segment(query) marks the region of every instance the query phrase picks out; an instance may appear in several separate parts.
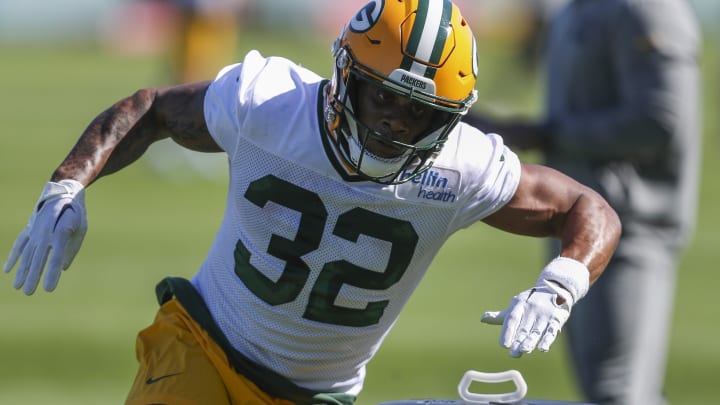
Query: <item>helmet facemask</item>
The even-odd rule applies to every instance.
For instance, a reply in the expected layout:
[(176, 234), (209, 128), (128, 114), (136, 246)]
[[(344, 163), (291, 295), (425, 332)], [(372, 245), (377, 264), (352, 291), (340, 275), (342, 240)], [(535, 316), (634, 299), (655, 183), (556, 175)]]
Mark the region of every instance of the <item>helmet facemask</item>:
[[(326, 96), (325, 116), (331, 138), (348, 171), (382, 184), (396, 184), (408, 181), (431, 167), (436, 156), (451, 132), (476, 99), (477, 56), (475, 40), (469, 26), (451, 0), (369, 0), (345, 26), (332, 48), (335, 66)], [(358, 89), (365, 91), (360, 85), (363, 81), (422, 105), (423, 110), (430, 106), (433, 116), (425, 129), (419, 128), (427, 121), (424, 115), (420, 121), (412, 121), (409, 130), (423, 132), (407, 144), (390, 139), (389, 132), (381, 133), (371, 129), (388, 124), (377, 121), (363, 123), (360, 117), (376, 120), (377, 111), (383, 111), (385, 106), (371, 107), (369, 111), (357, 110), (368, 106), (368, 98), (358, 99)], [(400, 104), (387, 104), (402, 109), (406, 100), (400, 100)]]
[[(456, 111), (452, 108), (441, 107), (430, 101), (430, 97), (418, 92), (413, 88), (390, 78), (380, 79), (381, 75), (353, 61), (347, 49), (341, 49), (336, 52), (336, 65), (331, 86), (331, 94), (327, 94), (328, 100), (326, 114), (334, 140), (342, 156), (358, 174), (370, 180), (383, 184), (399, 184), (408, 181), (432, 167), (434, 158), (441, 149), (449, 134), (466, 111)], [(388, 136), (372, 129), (358, 117), (356, 97), (359, 81), (366, 81), (399, 95), (433, 108), (433, 116), (427, 129), (417, 136), (413, 143), (408, 144), (394, 140)], [(382, 157), (368, 149), (368, 142), (372, 138), (386, 145), (390, 145), (398, 150), (398, 157)]]

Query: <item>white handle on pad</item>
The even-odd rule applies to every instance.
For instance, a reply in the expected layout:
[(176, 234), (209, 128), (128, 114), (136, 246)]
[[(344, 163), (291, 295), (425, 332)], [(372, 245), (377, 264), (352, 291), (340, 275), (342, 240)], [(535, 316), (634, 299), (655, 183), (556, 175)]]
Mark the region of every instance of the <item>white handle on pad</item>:
[[(458, 386), (458, 391), (462, 400), (469, 403), (487, 404), (491, 402), (496, 403), (510, 403), (519, 401), (523, 399), (527, 392), (527, 384), (518, 370), (509, 370), (502, 372), (492, 373), (488, 373), (469, 370), (463, 376)], [(493, 383), (508, 382), (513, 381), (517, 389), (513, 392), (497, 394), (487, 394), (473, 393), (469, 391), (470, 385), (474, 382)]]

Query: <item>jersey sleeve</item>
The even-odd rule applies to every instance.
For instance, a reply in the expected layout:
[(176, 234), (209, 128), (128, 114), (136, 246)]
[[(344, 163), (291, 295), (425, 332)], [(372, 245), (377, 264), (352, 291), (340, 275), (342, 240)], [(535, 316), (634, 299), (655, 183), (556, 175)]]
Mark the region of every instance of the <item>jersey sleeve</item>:
[(254, 93), (254, 85), (266, 62), (266, 58), (262, 57), (258, 51), (250, 51), (242, 62), (224, 67), (210, 85), (205, 95), (204, 106), (205, 120), (211, 135), (218, 145), (230, 156), (234, 156), (236, 147), (238, 143), (238, 135), (241, 131), (246, 110), (248, 109)]
[(492, 214), (501, 208), (513, 198), (519, 184), (521, 173), (521, 164), (517, 155), (504, 144), (502, 137), (496, 134), (486, 134), (469, 126), (463, 125), (463, 136), (457, 152), (460, 156), (459, 160), (466, 166), (464, 171), (463, 187), (468, 199), (461, 209), (457, 216), (457, 228), (464, 228)]
[(242, 62), (223, 68), (213, 82), (209, 85), (204, 102), (204, 111), (206, 123), (211, 135), (216, 142), (229, 156), (233, 161), (241, 138), (252, 139), (254, 143), (278, 143), (276, 131), (270, 130), (276, 126), (290, 121), (291, 116), (302, 112), (298, 106), (305, 105), (316, 97), (317, 85), (322, 79), (317, 74), (289, 60), (279, 57), (264, 57), (257, 51), (250, 51)]

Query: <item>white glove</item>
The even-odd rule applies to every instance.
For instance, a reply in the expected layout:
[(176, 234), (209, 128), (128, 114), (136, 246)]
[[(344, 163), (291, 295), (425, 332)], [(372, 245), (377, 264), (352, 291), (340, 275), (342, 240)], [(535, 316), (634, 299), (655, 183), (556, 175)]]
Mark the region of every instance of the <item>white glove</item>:
[(10, 272), (22, 255), (14, 283), (14, 288), (18, 289), (22, 288), (25, 294), (30, 295), (34, 293), (46, 264), (47, 270), (44, 281), (44, 289), (49, 292), (56, 288), (62, 270), (67, 269), (78, 252), (87, 230), (87, 222), (84, 201), (84, 186), (75, 180), (62, 180), (58, 182), (48, 182), (42, 192), (26, 227), (16, 239), (4, 268), (5, 273)]
[[(540, 351), (547, 352), (570, 315), (572, 306), (587, 293), (589, 286), (589, 273), (587, 267), (574, 259), (559, 257), (553, 260), (543, 269), (534, 287), (519, 294), (512, 299), (507, 309), (495, 312), (485, 312), (480, 321), (484, 323), (498, 325), (503, 325), (500, 340), (502, 346), (509, 349), (511, 357), (519, 357), (524, 353), (530, 353), (537, 347)], [(558, 304), (558, 298), (562, 298), (562, 304)]]

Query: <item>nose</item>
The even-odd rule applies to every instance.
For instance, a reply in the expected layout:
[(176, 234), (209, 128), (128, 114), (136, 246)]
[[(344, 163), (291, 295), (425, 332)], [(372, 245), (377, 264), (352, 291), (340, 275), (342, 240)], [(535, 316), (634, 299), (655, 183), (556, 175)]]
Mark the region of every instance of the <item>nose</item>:
[[(399, 111), (391, 112), (393, 111), (388, 111), (388, 113), (383, 116), (380, 122), (381, 125), (385, 134), (395, 140), (403, 143), (407, 143), (411, 141), (409, 124)], [(398, 110), (396, 109), (388, 109), (391, 110)]]

